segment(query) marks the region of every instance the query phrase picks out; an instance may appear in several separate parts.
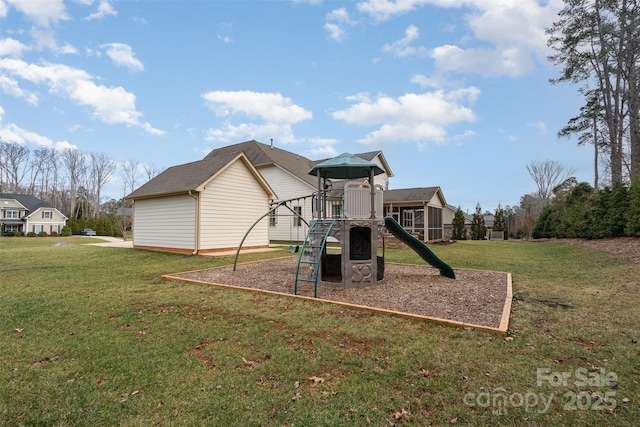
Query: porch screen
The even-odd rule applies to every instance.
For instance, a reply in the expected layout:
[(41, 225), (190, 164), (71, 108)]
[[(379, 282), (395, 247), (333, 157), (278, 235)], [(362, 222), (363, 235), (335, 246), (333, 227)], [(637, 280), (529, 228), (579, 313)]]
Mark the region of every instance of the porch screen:
[(442, 226), (443, 222), (442, 217), (442, 209), (440, 208), (429, 206), (428, 209), (428, 240), (442, 240)]

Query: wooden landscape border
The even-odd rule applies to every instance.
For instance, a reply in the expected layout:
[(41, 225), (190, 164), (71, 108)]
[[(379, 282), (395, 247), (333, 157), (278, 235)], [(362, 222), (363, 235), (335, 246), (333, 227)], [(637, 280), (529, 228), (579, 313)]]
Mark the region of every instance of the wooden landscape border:
[[(231, 285), (181, 277), (171, 274), (162, 275), (161, 277), (168, 280), (199, 284), (263, 294), (288, 297), (304, 300), (331, 304), (350, 309), (372, 312), (385, 315), (393, 316), (420, 321), (425, 321), (442, 325), (463, 328), (470, 328), (485, 332), (507, 336), (513, 296), (512, 285), (512, 275), (508, 272), (500, 272), (506, 274), (506, 295), (501, 318), (500, 323), (498, 327), (493, 327), (422, 315), (374, 307), (348, 303), (344, 302), (280, 292), (240, 286)], [(199, 269), (190, 271), (175, 273), (173, 274), (185, 274), (211, 269)], [(248, 264), (262, 262), (263, 260), (258, 261), (252, 261), (244, 264)], [(455, 269), (458, 270), (473, 270), (471, 269)]]

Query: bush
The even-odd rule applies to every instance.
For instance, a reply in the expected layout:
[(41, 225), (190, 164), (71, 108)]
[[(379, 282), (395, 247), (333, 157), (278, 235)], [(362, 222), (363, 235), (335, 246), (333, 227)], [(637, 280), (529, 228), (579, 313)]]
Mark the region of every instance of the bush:
[(47, 237), (48, 235), (49, 234), (45, 231), (41, 231), (38, 233), (38, 237)]
[(10, 237), (11, 237), (15, 236), (15, 232), (11, 231), (9, 231), (5, 233), (5, 236)]
[(640, 236), (640, 176), (632, 184), (629, 190), (629, 208), (626, 214), (626, 221), (625, 234), (629, 236)]
[(37, 234), (35, 232), (31, 231), (27, 233), (27, 237), (37, 237)]
[(71, 228), (65, 225), (62, 229), (60, 235), (63, 237), (67, 237), (72, 235), (72, 231)]
[(51, 237), (57, 237), (58, 235), (59, 234), (55, 231), (52, 231), (50, 234)]

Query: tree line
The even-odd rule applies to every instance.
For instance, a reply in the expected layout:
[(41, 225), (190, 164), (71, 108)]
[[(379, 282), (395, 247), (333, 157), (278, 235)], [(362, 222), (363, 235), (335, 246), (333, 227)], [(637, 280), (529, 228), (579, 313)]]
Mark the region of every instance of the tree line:
[(103, 200), (103, 189), (107, 183), (119, 179), (122, 185), (123, 197), (134, 190), (142, 179), (150, 180), (162, 170), (152, 165), (142, 164), (136, 160), (117, 162), (104, 153), (85, 153), (72, 147), (61, 150), (47, 147), (32, 149), (19, 143), (0, 139), (0, 193), (30, 194), (54, 206), (72, 221), (79, 220), (95, 219), (104, 214), (114, 215), (128, 206), (124, 198)]
[(584, 103), (577, 116), (570, 119), (565, 127), (557, 134), (562, 137), (577, 136), (579, 144), (592, 144), (594, 148), (594, 189), (600, 189), (600, 167), (602, 163), (609, 175), (604, 184), (612, 186), (624, 182), (631, 182), (640, 178), (640, 0), (564, 0), (565, 7), (559, 12), (559, 19), (546, 31), (549, 35), (548, 45), (556, 52), (548, 58), (562, 69), (558, 78), (552, 79), (552, 83), (568, 82), (579, 86), (579, 93), (584, 97)]

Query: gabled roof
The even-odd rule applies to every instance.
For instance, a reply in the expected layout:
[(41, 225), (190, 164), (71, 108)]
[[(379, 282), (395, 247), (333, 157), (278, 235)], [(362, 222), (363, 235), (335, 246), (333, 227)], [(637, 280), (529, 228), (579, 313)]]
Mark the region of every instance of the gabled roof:
[[(18, 194), (6, 193), (2, 193), (0, 196), (0, 200), (2, 199), (15, 200), (24, 207), (27, 211), (32, 212), (40, 208), (44, 208), (55, 209), (53, 206), (31, 195)], [(0, 209), (3, 207), (0, 203)]]
[(384, 191), (384, 203), (399, 203), (422, 202), (427, 202), (431, 200), (435, 194), (439, 194), (442, 204), (446, 205), (442, 192), (439, 186), (434, 187), (424, 187), (388, 190)]
[(205, 160), (237, 154), (243, 152), (252, 164), (258, 169), (263, 167), (275, 165), (287, 171), (308, 184), (312, 187), (316, 187), (317, 178), (308, 175), (309, 170), (313, 167), (313, 162), (307, 158), (273, 146), (264, 144), (254, 140), (244, 142), (227, 146), (212, 150), (205, 158)]
[[(309, 175), (309, 171), (316, 165), (329, 159), (311, 160), (305, 157), (279, 148), (274, 146), (261, 143), (255, 140), (244, 142), (223, 147), (211, 151), (204, 159), (231, 154), (244, 152), (248, 159), (259, 169), (263, 167), (275, 165), (288, 172), (309, 185), (314, 189), (317, 185), (317, 177)], [(393, 176), (387, 163), (381, 151), (374, 151), (355, 155), (369, 162), (378, 157), (388, 175)]]
[[(469, 214), (464, 211), (461, 210), (466, 221), (472, 221), (472, 215)], [(454, 213), (458, 210), (458, 207), (455, 206), (450, 204), (447, 204), (446, 207)]]
[(174, 166), (167, 169), (128, 195), (127, 194), (126, 199), (139, 199), (152, 197), (174, 195), (187, 193), (190, 191), (202, 191), (202, 187), (212, 179), (228, 165), (236, 160), (242, 160), (269, 194), (271, 198), (274, 192), (268, 185), (243, 153), (234, 152), (232, 153), (226, 153), (209, 158), (208, 156), (202, 160), (185, 164)]

